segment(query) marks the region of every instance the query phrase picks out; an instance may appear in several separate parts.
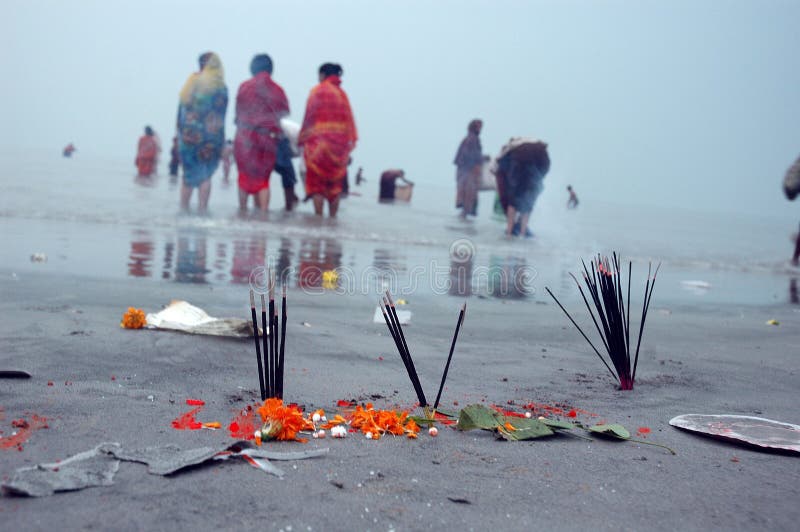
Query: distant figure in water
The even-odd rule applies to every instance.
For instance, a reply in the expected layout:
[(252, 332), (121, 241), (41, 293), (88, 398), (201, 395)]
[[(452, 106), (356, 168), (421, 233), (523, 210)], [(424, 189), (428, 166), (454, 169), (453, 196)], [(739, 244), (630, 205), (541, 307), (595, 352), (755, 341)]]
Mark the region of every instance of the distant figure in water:
[(303, 122), (298, 139), (298, 144), (303, 147), (304, 159), (306, 170), (306, 200), (312, 199), (316, 216), (323, 216), (324, 202), (328, 203), (329, 217), (334, 218), (337, 214), (351, 152), (355, 147), (358, 138), (352, 111), (347, 95), (340, 86), (343, 69), (339, 64), (325, 63), (318, 70), (319, 84), (312, 88), (308, 98)]
[(277, 153), (274, 171), (281, 176), (285, 202), (285, 211), (292, 211), (294, 207), (299, 201), (294, 189), (297, 179), (292, 160), (294, 156), (289, 138), (282, 133), (277, 146)]
[(178, 140), (177, 137), (173, 137), (171, 150), (170, 153), (169, 171), (169, 175), (175, 177), (178, 175), (179, 163)]
[(517, 138), (512, 138), (502, 149), (497, 161), (496, 173), (500, 201), (506, 213), (507, 222), (506, 235), (511, 236), (523, 235), (527, 237), (534, 236), (528, 227), (529, 218), (536, 200), (543, 189), (543, 180), (550, 167), (550, 161), (547, 151), (547, 145), (540, 141)]
[(288, 100), (283, 89), (272, 79), (273, 63), (269, 55), (261, 53), (253, 58), (250, 65), (252, 78), (242, 83), (239, 88), (236, 101), (236, 113), (235, 122), (237, 126), (234, 149), (238, 172), (239, 198), (240, 212), (246, 212), (249, 195), (255, 196), (256, 205), (263, 212), (267, 212), (270, 196), (270, 177), (276, 163), (279, 140), (283, 133), (280, 124), (280, 119), (289, 114)]
[(366, 182), (366, 180), (363, 176), (363, 171), (362, 167), (359, 167), (356, 174), (355, 178), (355, 182), (356, 186), (360, 186), (361, 184)]
[[(800, 157), (798, 157), (796, 161), (790, 166), (785, 175), (783, 183), (783, 189), (786, 196), (792, 202), (800, 193)], [(800, 265), (800, 233), (799, 231), (795, 241), (795, 247), (791, 263), (795, 266)]]
[(231, 140), (227, 140), (224, 146), (221, 154), (221, 158), (223, 167), (223, 180), (226, 185), (229, 183), (229, 176), (231, 167), (233, 160), (233, 143)]
[(154, 136), (154, 130), (149, 126), (145, 126), (144, 135), (139, 139), (135, 164), (137, 168), (139, 177), (152, 177), (156, 169), (156, 162), (159, 148)]
[(223, 67), (220, 59), (214, 52), (206, 52), (199, 57), (201, 71), (190, 75), (180, 93), (180, 99), (177, 124), (180, 160), (183, 167), (183, 180), (180, 197), (181, 210), (188, 211), (191, 197), (194, 189), (198, 189), (198, 213), (205, 214), (207, 210), (211, 187), (211, 177), (218, 167), (225, 138), (224, 126), (228, 100), (228, 94), (224, 79)]
[(567, 185), (567, 189), (569, 196), (567, 203), (567, 209), (575, 209), (579, 205), (579, 201), (576, 194), (573, 189), (571, 185)]
[(457, 188), (456, 199), (456, 209), (462, 209), (460, 219), (466, 219), (468, 215), (477, 216), (477, 210), (478, 192), (483, 161), (482, 148), (479, 136), (482, 129), (482, 120), (474, 119), (468, 125), (468, 133), (459, 146), (454, 161), (457, 168), (456, 175)]
[(64, 157), (70, 158), (72, 155), (76, 150), (75, 146), (71, 143), (70, 143), (64, 148), (62, 153)]
[(379, 202), (384, 203), (390, 203), (395, 201), (396, 183), (398, 179), (410, 186), (413, 186), (413, 182), (409, 181), (405, 177), (404, 171), (400, 169), (390, 169), (385, 171), (381, 174), (380, 183)]

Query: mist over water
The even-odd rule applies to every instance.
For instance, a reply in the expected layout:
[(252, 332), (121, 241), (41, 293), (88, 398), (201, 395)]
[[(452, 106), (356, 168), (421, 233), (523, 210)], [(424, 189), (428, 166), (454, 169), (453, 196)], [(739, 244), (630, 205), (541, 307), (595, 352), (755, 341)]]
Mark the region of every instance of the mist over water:
[[(112, 278), (234, 286), (249, 283), (249, 271), (264, 265), (284, 264), (295, 288), (319, 289), (322, 271), (340, 271), (339, 290), (370, 294), (381, 287), (376, 272), (412, 293), (543, 300), (545, 285), (566, 296), (573, 292), (568, 274), (596, 252), (620, 251), (644, 282), (648, 262), (663, 262), (656, 301), (780, 302), (791, 300), (790, 234), (797, 229), (798, 209), (780, 194), (781, 177), (800, 149), (800, 102), (796, 97), (800, 74), (785, 58), (800, 47), (799, 3), (733, 0), (722, 9), (714, 2), (442, 2), (375, 5), (367, 2), (240, 3), (194, 2), (190, 10), (184, 4), (33, 1), (7, 6), (0, 55), (4, 76), (0, 97), (7, 126), (0, 134), (0, 220), (3, 270), (21, 273), (35, 269)], [(344, 64), (343, 87), (350, 96), (360, 136), (350, 173), (363, 166), (368, 182), (345, 201), (337, 222), (315, 219), (308, 204), (285, 216), (278, 189), (268, 221), (238, 219), (235, 183), (223, 189), (219, 173), (213, 179), (209, 218), (178, 215), (178, 186), (169, 183), (162, 154), (161, 176), (149, 188), (133, 181), (135, 143), (145, 123), (155, 127), (167, 152), (174, 127), (178, 91), (205, 49), (220, 53), (231, 98), (225, 136), (233, 138), (233, 98), (254, 53), (269, 52), (275, 61), (275, 79), (286, 89), (295, 122), (299, 122), (319, 64), (331, 60)], [(481, 192), (478, 219), (466, 224), (456, 219), (453, 155), (470, 119), (483, 118), (483, 151), (493, 156), (512, 135), (536, 136), (548, 142), (553, 165), (531, 219), (535, 239), (507, 241), (492, 214), (493, 193)], [(411, 206), (376, 204), (379, 173), (390, 167), (401, 167), (416, 185)], [(574, 213), (565, 210), (567, 183), (574, 186), (582, 202)], [(469, 260), (453, 259), (456, 241), (471, 247)], [(63, 159), (59, 151), (70, 141), (79, 148), (73, 159)], [(30, 253), (46, 252), (47, 264), (31, 264)]]

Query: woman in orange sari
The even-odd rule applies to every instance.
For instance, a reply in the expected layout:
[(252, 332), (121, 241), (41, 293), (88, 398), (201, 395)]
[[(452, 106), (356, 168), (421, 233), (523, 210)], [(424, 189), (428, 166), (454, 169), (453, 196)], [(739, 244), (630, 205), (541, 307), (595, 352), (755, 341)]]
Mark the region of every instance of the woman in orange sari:
[(348, 161), (357, 141), (357, 134), (353, 116), (347, 95), (341, 88), (342, 67), (338, 64), (326, 63), (319, 68), (319, 84), (312, 88), (307, 102), (304, 120), (299, 134), (298, 143), (302, 147), (306, 169), (306, 200), (313, 199), (315, 212), (319, 217), (323, 215), (324, 203), (327, 199), (331, 219), (336, 216), (347, 170)]
[(135, 164), (138, 170), (138, 177), (150, 177), (155, 173), (156, 165), (156, 160), (159, 149), (158, 144), (154, 136), (154, 132), (150, 126), (146, 126), (144, 135), (139, 139), (138, 144), (137, 155), (135, 160)]

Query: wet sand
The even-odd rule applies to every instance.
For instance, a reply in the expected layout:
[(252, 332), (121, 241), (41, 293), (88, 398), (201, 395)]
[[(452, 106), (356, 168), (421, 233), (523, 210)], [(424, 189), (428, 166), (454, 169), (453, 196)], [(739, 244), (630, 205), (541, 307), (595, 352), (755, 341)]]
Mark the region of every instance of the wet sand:
[[(165, 478), (147, 474), (144, 466), (123, 461), (112, 485), (36, 499), (0, 497), (4, 527), (10, 530), (69, 529), (176, 529), (356, 530), (427, 529), (464, 530), (620, 530), (795, 530), (800, 517), (800, 461), (797, 457), (764, 453), (685, 433), (668, 426), (668, 419), (683, 413), (733, 413), (800, 423), (797, 407), (800, 312), (788, 305), (661, 305), (657, 289), (644, 338), (635, 391), (618, 392), (602, 366), (554, 303), (472, 298), (442, 402), (450, 410), (481, 402), (519, 409), (529, 402), (569, 405), (598, 415), (583, 421), (605, 420), (653, 430), (646, 440), (670, 446), (678, 455), (648, 445), (562, 436), (515, 443), (496, 441), (490, 433), (441, 430), (437, 438), (367, 440), (352, 433), (347, 439), (271, 444), (280, 451), (330, 446), (328, 457), (280, 464), (287, 474), (282, 481), (241, 462), (218, 463)], [(0, 474), (8, 479), (16, 468), (65, 458), (110, 440), (133, 448), (173, 443), (185, 449), (230, 441), (227, 431), (176, 431), (169, 422), (188, 409), (183, 401), (190, 397), (206, 401), (201, 420), (228, 423), (237, 411), (255, 399), (258, 385), (251, 341), (209, 338), (168, 332), (121, 330), (117, 324), (129, 304), (154, 312), (173, 298), (185, 299), (216, 316), (248, 317), (246, 286), (193, 285), (136, 279), (110, 280), (28, 271), (15, 276), (7, 269), (0, 270), (0, 368), (30, 371), (32, 380), (0, 382), (3, 437), (12, 433), (11, 420), (34, 413), (48, 418), (49, 428), (33, 432), (22, 451), (0, 449)], [(313, 294), (292, 290), (290, 296), (286, 386), (286, 399), (333, 412), (338, 399), (370, 400), (378, 407), (408, 407), (414, 403), (413, 391), (384, 325), (373, 324), (374, 296)], [(427, 395), (435, 395), (461, 299), (422, 293), (408, 297), (414, 316), (406, 332)], [(777, 327), (764, 324), (773, 317), (781, 323)]]

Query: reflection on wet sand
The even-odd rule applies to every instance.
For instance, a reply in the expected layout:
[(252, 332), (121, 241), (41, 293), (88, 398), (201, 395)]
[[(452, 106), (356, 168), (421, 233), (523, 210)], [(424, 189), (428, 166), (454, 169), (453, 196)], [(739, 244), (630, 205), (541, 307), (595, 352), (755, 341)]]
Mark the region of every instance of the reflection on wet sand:
[(333, 288), (337, 286), (336, 280), (326, 273), (341, 268), (342, 250), (341, 243), (335, 239), (327, 238), (305, 238), (301, 239), (298, 263), (297, 286), (304, 289)]
[(151, 268), (153, 260), (154, 243), (151, 235), (148, 231), (138, 230), (134, 232), (130, 245), (130, 250), (128, 266), (128, 275), (135, 277), (149, 277), (152, 275)]
[[(373, 248), (365, 248), (348, 259), (349, 263), (344, 266), (342, 241), (326, 237), (307, 237), (296, 239), (257, 232), (247, 235), (219, 237), (203, 229), (191, 229), (156, 238), (149, 230), (132, 231), (126, 270), (128, 275), (134, 277), (158, 277), (180, 283), (205, 284), (209, 283), (251, 285), (255, 277), (266, 279), (265, 270), (270, 267), (277, 275), (280, 283), (306, 290), (332, 290), (344, 293), (380, 294), (385, 289), (406, 295), (417, 292), (447, 294), (459, 297), (477, 295), (501, 298), (523, 298), (532, 294), (535, 272), (523, 257), (490, 255), (488, 265), (481, 265), (473, 254), (450, 257), (450, 262), (440, 267), (435, 259), (412, 258), (380, 244)], [(161, 265), (160, 273), (153, 271), (155, 264)]]
[(266, 261), (266, 255), (267, 245), (266, 238), (251, 237), (246, 240), (236, 239), (233, 243), (233, 257), (231, 262), (230, 277), (230, 282), (236, 284), (249, 284), (251, 273), (257, 268), (264, 268), (267, 266)]
[(205, 233), (188, 232), (179, 235), (178, 239), (176, 265), (174, 278), (176, 282), (189, 283), (198, 283), (200, 284), (208, 282), (205, 275), (211, 271), (206, 268), (207, 246)]

